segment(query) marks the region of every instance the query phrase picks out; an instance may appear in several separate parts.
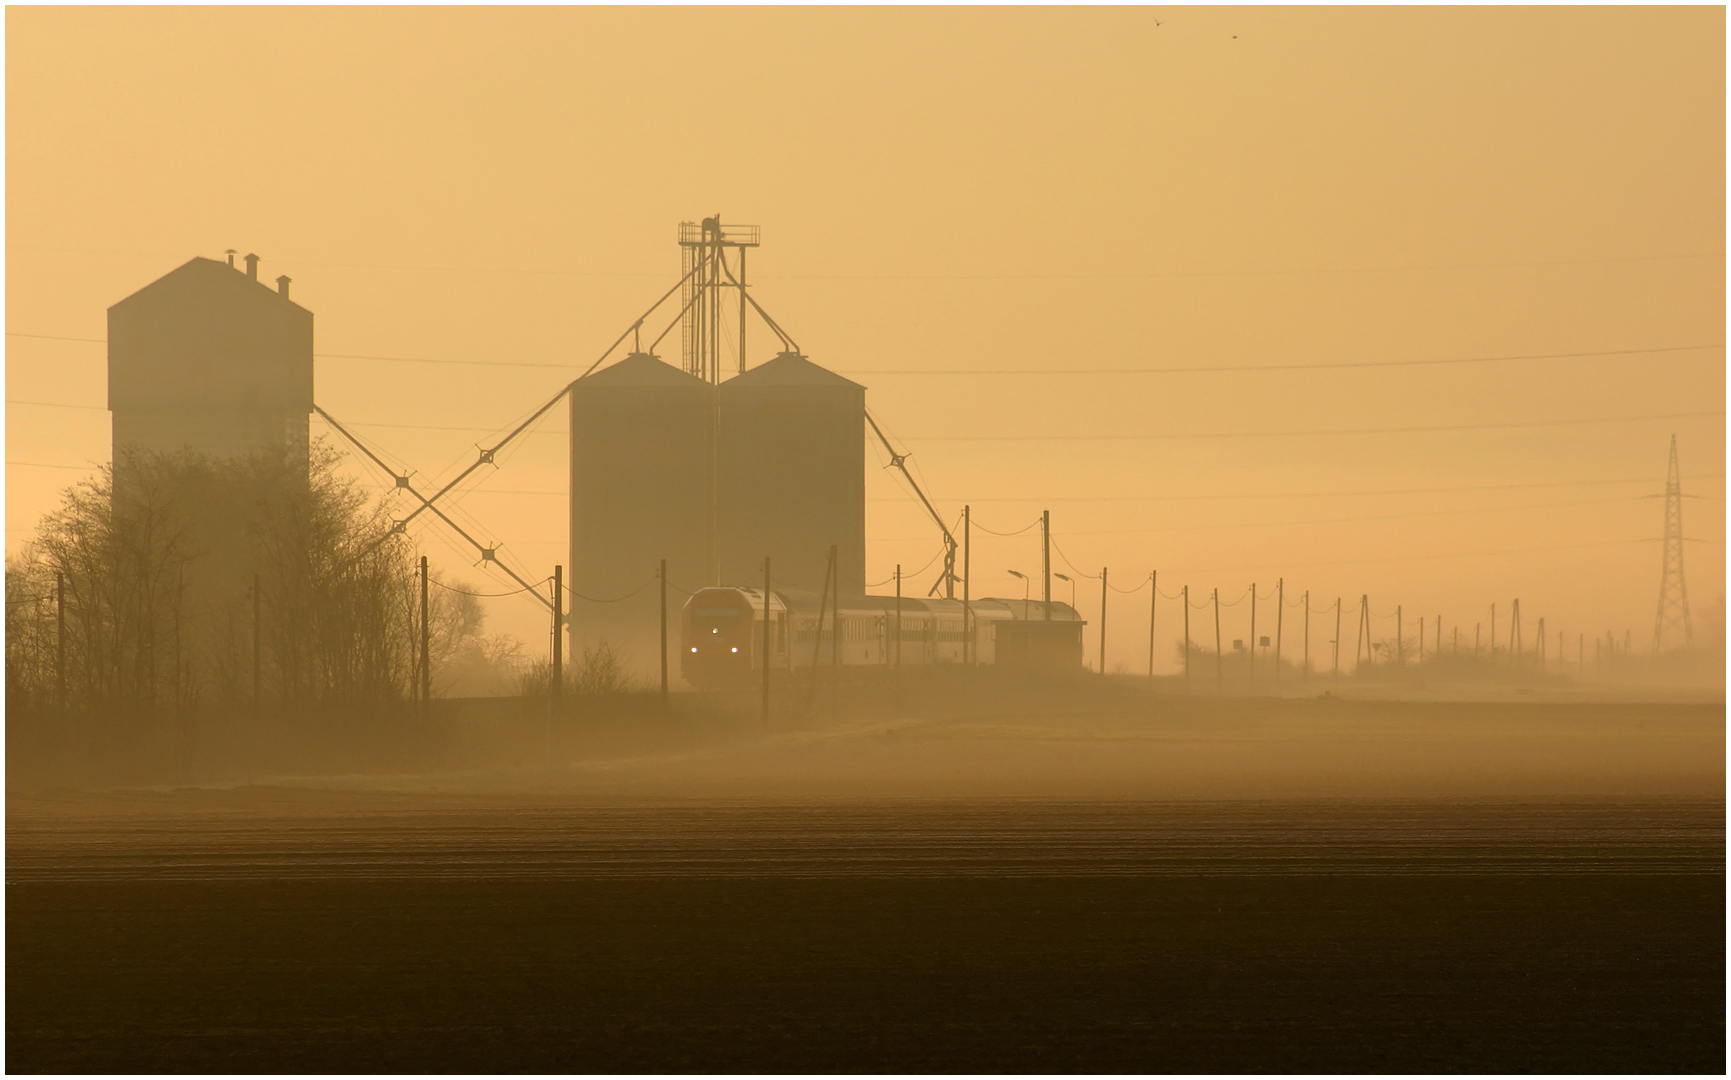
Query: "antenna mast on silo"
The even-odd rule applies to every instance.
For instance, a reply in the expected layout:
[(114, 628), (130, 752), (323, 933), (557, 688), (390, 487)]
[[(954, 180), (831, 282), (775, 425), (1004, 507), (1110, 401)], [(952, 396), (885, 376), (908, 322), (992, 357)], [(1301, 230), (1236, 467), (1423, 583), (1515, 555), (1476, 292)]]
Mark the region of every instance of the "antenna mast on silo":
[[(709, 383), (719, 383), (722, 378), (721, 356), (724, 339), (724, 310), (732, 305), (727, 290), (737, 290), (737, 371), (745, 371), (745, 330), (747, 305), (746, 250), (760, 245), (760, 226), (723, 224), (717, 214), (698, 223), (684, 222), (678, 227), (683, 271), (681, 331), (682, 359), (685, 371)], [(735, 252), (730, 260), (728, 250)]]
[(1692, 628), (1684, 574), (1683, 533), (1681, 522), (1681, 501), (1680, 470), (1676, 436), (1672, 435), (1665, 497), (1666, 503), (1662, 577), (1655, 628), (1654, 652), (1663, 650), (1668, 635), (1674, 639), (1680, 633), (1684, 647), (1693, 647)]

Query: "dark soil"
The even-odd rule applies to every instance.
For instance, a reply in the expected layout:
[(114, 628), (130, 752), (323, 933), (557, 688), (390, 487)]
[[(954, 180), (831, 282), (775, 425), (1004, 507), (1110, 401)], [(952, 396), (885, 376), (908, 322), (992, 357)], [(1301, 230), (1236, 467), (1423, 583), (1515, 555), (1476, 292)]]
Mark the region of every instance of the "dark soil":
[(398, 815), (250, 813), (202, 830), (165, 817), (51, 819), (15, 813), (8, 829), (6, 1069), (12, 1072), (802, 1072), (1723, 1072), (1725, 1065), (1724, 804), (1591, 805), (1195, 806), (557, 809), (440, 811), (433, 830), (406, 828)]

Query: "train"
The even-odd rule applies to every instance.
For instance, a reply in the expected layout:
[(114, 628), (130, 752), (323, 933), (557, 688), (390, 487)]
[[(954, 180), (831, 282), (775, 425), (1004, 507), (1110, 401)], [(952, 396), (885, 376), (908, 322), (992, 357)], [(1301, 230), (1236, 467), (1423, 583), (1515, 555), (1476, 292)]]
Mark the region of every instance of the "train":
[(817, 593), (772, 589), (766, 599), (762, 589), (749, 587), (708, 587), (692, 593), (683, 608), (680, 625), (680, 671), (686, 681), (703, 690), (748, 684), (768, 664), (771, 670), (796, 671), (818, 667), (973, 665), (1081, 667), (1081, 630), (1085, 623), (1069, 604), (1026, 599), (983, 598), (971, 601), (884, 596), (843, 597), (832, 612)]

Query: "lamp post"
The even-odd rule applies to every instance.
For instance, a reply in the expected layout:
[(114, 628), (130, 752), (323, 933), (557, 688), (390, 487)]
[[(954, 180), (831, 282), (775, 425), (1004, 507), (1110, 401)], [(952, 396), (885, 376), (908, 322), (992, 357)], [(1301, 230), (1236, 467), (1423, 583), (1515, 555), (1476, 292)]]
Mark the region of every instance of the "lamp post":
[(1007, 571), (1011, 575), (1024, 581), (1024, 619), (1027, 619), (1027, 606), (1029, 602), (1029, 596), (1030, 582), (1028, 577), (1024, 574), (1018, 571), (1012, 569)]
[(1074, 612), (1075, 609), (1075, 594), (1076, 584), (1075, 580), (1067, 575), (1060, 573), (1055, 573), (1054, 576), (1069, 583), (1071, 587), (1072, 597), (1070, 606)]

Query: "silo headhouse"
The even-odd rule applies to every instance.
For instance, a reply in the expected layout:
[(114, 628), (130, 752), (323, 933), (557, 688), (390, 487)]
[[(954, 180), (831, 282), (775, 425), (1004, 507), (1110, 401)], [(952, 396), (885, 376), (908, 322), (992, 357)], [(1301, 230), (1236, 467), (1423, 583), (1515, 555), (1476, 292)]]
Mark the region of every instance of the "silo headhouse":
[(108, 395), (116, 463), (124, 460), (124, 450), (171, 453), (189, 450), (214, 457), (239, 458), (262, 452), (282, 453), (306, 461), (314, 390), (313, 314), (289, 298), (290, 278), (279, 277), (274, 289), (258, 280), (258, 256), (247, 255), (245, 272), (223, 261), (197, 257), (113, 305), (108, 311)]

